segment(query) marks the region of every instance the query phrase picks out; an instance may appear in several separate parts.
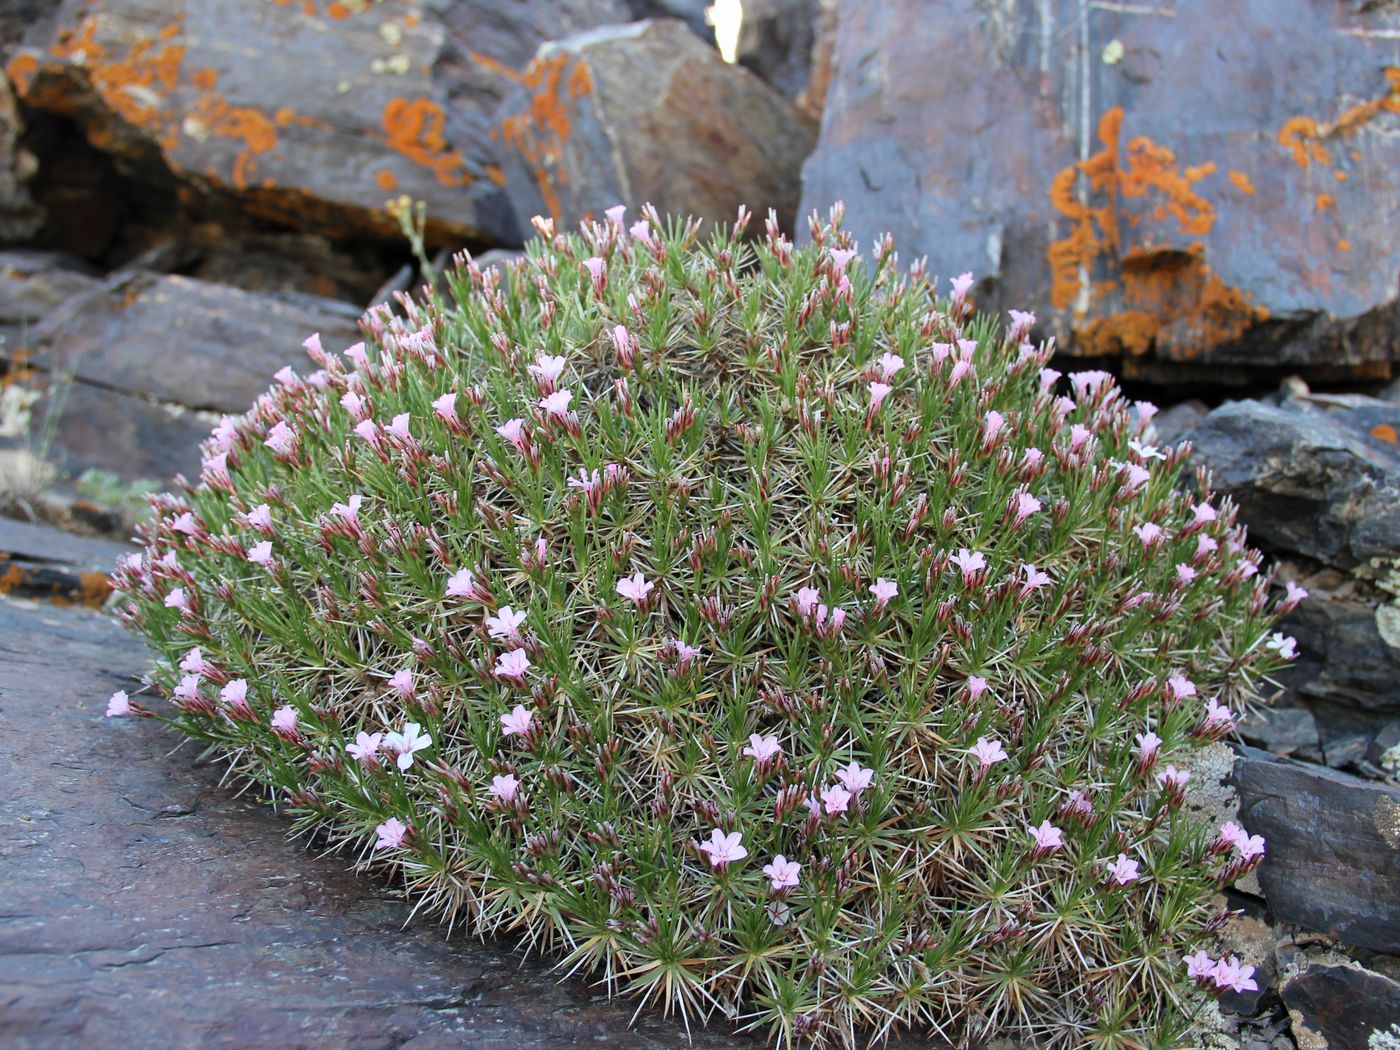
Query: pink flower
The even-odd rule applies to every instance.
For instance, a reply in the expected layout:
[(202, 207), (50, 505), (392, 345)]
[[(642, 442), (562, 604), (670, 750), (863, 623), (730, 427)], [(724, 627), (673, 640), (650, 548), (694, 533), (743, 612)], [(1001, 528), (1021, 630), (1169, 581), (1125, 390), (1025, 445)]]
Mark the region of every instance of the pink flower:
[(1262, 836), (1254, 835), (1246, 838), (1242, 837), (1237, 846), (1241, 859), (1245, 861), (1251, 861), (1264, 855), (1266, 850), (1266, 841)]
[(1154, 760), (1162, 743), (1161, 737), (1150, 731), (1144, 734), (1137, 734), (1136, 739), (1138, 746), (1138, 759), (1145, 764)]
[(410, 427), (410, 413), (401, 413), (394, 416), (390, 424), (385, 428), (386, 432), (403, 441), (408, 441), (411, 437)]
[(408, 827), (396, 818), (391, 818), (375, 827), (377, 838), (374, 849), (379, 850), (400, 848), (408, 831)]
[(798, 614), (804, 618), (811, 615), (819, 603), (820, 595), (816, 589), (805, 585), (796, 592), (795, 601)]
[(296, 372), (289, 366), (285, 366), (274, 373), (274, 379), (280, 384), (286, 386), (291, 386), (295, 384), (297, 380)]
[(540, 351), (535, 363), (528, 367), (528, 371), (537, 381), (552, 388), (552, 386), (562, 373), (566, 364), (566, 359), (562, 356), (549, 356)]
[(297, 437), (296, 432), (284, 421), (280, 420), (269, 429), (264, 444), (277, 455), (290, 455), (295, 449)]
[(1052, 582), (1049, 574), (1038, 570), (1033, 564), (1025, 564), (1021, 567), (1026, 579), (1022, 586), (1022, 595), (1033, 591)]
[(1180, 675), (1175, 675), (1168, 678), (1166, 685), (1167, 690), (1173, 700), (1179, 702), (1196, 695), (1197, 691), (1196, 686), (1191, 681)]
[(539, 406), (549, 415), (555, 418), (565, 418), (568, 414), (571, 401), (573, 396), (571, 391), (564, 389), (552, 393), (539, 401)]
[(1290, 611), (1308, 597), (1309, 592), (1304, 588), (1293, 581), (1287, 581), (1286, 586), (1286, 595), (1281, 607), (1281, 611)]
[(352, 389), (347, 391), (339, 399), (340, 405), (358, 422), (367, 418), (368, 413), (365, 400), (358, 392)]
[(271, 509), (268, 504), (262, 503), (251, 509), (247, 514), (245, 520), (249, 526), (261, 532), (270, 533), (273, 527)]
[(1092, 815), (1094, 811), (1093, 805), (1083, 791), (1076, 789), (1071, 791), (1065, 805), (1065, 812), (1078, 816), (1087, 817)]
[(606, 263), (604, 259), (597, 256), (593, 256), (583, 260), (583, 265), (589, 274), (595, 285), (602, 280), (606, 272)]
[(473, 571), (464, 568), (456, 572), (449, 578), (445, 592), (447, 597), (464, 598), (472, 598), (478, 593)]
[(1070, 438), (1070, 451), (1078, 451), (1084, 448), (1090, 441), (1092, 437), (1092, 432), (1086, 427), (1081, 424), (1072, 424)]
[(362, 341), (354, 344), (343, 351), (343, 356), (350, 360), (357, 369), (363, 371), (367, 369), (368, 363), (366, 348), (364, 342)]
[(977, 743), (967, 752), (978, 759), (981, 768), (984, 772), (994, 764), (1006, 760), (1008, 756), (1000, 742), (994, 739), (989, 741), (986, 737), (979, 737)]
[(357, 528), (360, 524), (358, 512), (363, 503), (364, 496), (360, 494), (352, 494), (346, 503), (334, 503), (328, 513), (339, 518), (346, 524)]
[(1032, 827), (1028, 829), (1033, 838), (1036, 850), (1050, 851), (1064, 847), (1064, 843), (1062, 830), (1050, 824), (1049, 820), (1045, 820), (1037, 827)]
[(297, 734), (298, 728), (298, 712), (290, 705), (284, 705), (276, 710), (271, 717), (270, 722), (273, 729), (287, 735)]
[(1013, 525), (1019, 525), (1032, 514), (1041, 510), (1042, 502), (1028, 492), (1020, 492), (1013, 501)]
[(891, 393), (893, 388), (888, 384), (876, 381), (869, 384), (869, 389), (871, 397), (870, 411), (871, 415), (878, 411), (883, 400)]
[(626, 211), (626, 206), (622, 204), (618, 204), (605, 209), (604, 213), (611, 225), (619, 230), (623, 228)]
[(986, 413), (983, 428), (983, 441), (989, 443), (1005, 428), (1005, 417), (996, 410), (991, 410)]
[(201, 648), (197, 646), (188, 651), (179, 663), (179, 668), (184, 672), (198, 675), (207, 673), (208, 665), (203, 657)]
[(853, 796), (858, 794), (872, 784), (874, 775), (873, 769), (862, 767), (854, 760), (843, 769), (838, 769), (835, 775), (845, 789)]
[(884, 380), (890, 380), (904, 367), (905, 361), (901, 356), (887, 351), (878, 359), (877, 365)]
[(1265, 643), (1265, 647), (1275, 651), (1280, 658), (1286, 660), (1293, 660), (1296, 656), (1296, 638), (1284, 635), (1280, 632), (1276, 632)]
[(1112, 377), (1109, 373), (1098, 370), (1092, 370), (1071, 374), (1070, 381), (1075, 393), (1075, 397), (1079, 400), (1094, 396), (1105, 384), (1112, 382)]
[(1237, 849), (1247, 838), (1247, 834), (1239, 825), (1232, 821), (1228, 821), (1219, 829), (1216, 848), (1221, 849), (1232, 847)]
[(380, 441), (380, 429), (377, 423), (372, 419), (363, 419), (354, 428), (355, 434), (372, 446), (377, 446)]
[(1184, 563), (1178, 563), (1175, 567), (1177, 577), (1180, 583), (1187, 583), (1195, 579), (1198, 575), (1197, 570), (1188, 564)]
[(950, 559), (961, 570), (965, 584), (970, 586), (977, 573), (986, 568), (985, 558), (981, 552), (971, 552), (964, 547)]
[(703, 651), (701, 647), (689, 645), (678, 639), (672, 640), (672, 646), (681, 667), (688, 667)]
[(517, 648), (499, 656), (493, 671), (496, 677), (522, 683), (531, 664), (526, 651), (522, 648)]
[(969, 675), (966, 681), (966, 686), (970, 699), (975, 701), (988, 689), (988, 681), (985, 677), (974, 675)]
[(459, 422), (455, 407), (458, 394), (454, 392), (447, 392), (431, 402), (432, 407), (436, 415), (447, 424), (454, 424)]
[(187, 674), (181, 678), (179, 683), (172, 692), (175, 698), (186, 701), (195, 701), (200, 699), (200, 676), (196, 674)]
[(249, 562), (265, 567), (269, 566), (273, 563), (272, 545), (270, 541), (262, 541), (255, 544), (249, 549), (247, 557)]
[(105, 717), (118, 717), (131, 715), (133, 711), (128, 695), (125, 691), (120, 690), (113, 693), (108, 700), (105, 712)]
[(1040, 383), (1040, 388), (1043, 393), (1049, 393), (1063, 373), (1060, 371), (1049, 367), (1040, 369), (1039, 375)]
[(869, 588), (876, 600), (875, 608), (878, 610), (883, 608), (899, 593), (897, 583), (886, 579), (882, 577), (877, 579)]
[(964, 272), (956, 278), (952, 280), (951, 284), (954, 300), (960, 302), (965, 298), (968, 291), (970, 291), (975, 282), (975, 278), (971, 272)]
[(1019, 343), (1030, 331), (1036, 322), (1036, 315), (1032, 312), (1025, 312), (1012, 309), (1008, 311), (1011, 322), (1011, 328), (1009, 338), (1012, 343)]
[(832, 264), (833, 273), (839, 276), (844, 275), (849, 262), (857, 256), (858, 252), (852, 249), (840, 249), (832, 247), (828, 251)]
[(1183, 961), (1187, 968), (1189, 978), (1199, 980), (1213, 978), (1216, 962), (1203, 949), (1193, 955), (1184, 957)]
[(771, 886), (773, 890), (781, 890), (794, 888), (799, 886), (801, 865), (795, 862), (789, 861), (781, 854), (775, 856), (773, 862), (763, 867), (763, 874), (770, 878)]
[(1197, 546), (1195, 557), (1200, 558), (1207, 554), (1218, 550), (1219, 543), (1212, 537), (1203, 533), (1198, 535)]
[(844, 788), (838, 785), (833, 785), (823, 789), (820, 794), (822, 804), (827, 815), (837, 815), (847, 812), (852, 794)]
[(646, 580), (642, 573), (638, 572), (631, 577), (619, 580), (616, 585), (616, 590), (619, 595), (631, 601), (638, 606), (642, 605), (654, 588), (654, 584)]
[(1215, 966), (1212, 976), (1217, 988), (1221, 990), (1229, 989), (1237, 993), (1258, 990), (1258, 985), (1253, 979), (1255, 967), (1243, 964), (1236, 956), (1232, 955), (1227, 958), (1222, 958)]
[(193, 514), (185, 511), (170, 521), (170, 528), (174, 531), (193, 536), (199, 532), (200, 528)]
[(1125, 886), (1139, 879), (1139, 863), (1131, 859), (1124, 853), (1120, 853), (1116, 861), (1107, 867), (1107, 873), (1110, 879), (1119, 886)]
[(1191, 772), (1184, 770), (1180, 770), (1170, 764), (1157, 774), (1157, 780), (1162, 787), (1169, 792), (1180, 792), (1191, 779)]
[(709, 861), (713, 869), (721, 870), (731, 863), (735, 863), (747, 857), (748, 851), (742, 846), (742, 836), (740, 832), (732, 832), (727, 835), (721, 830), (717, 828), (712, 830), (710, 840), (701, 844), (700, 849), (709, 855)]
[(400, 695), (404, 699), (412, 699), (415, 694), (415, 688), (414, 675), (411, 669), (405, 668), (396, 672), (389, 678), (387, 683), (389, 687)]
[(415, 753), (431, 746), (433, 741), (431, 735), (422, 732), (419, 724), (415, 722), (407, 722), (402, 732), (387, 732), (384, 743), (386, 750), (396, 755), (396, 765), (402, 771), (406, 771), (413, 765)]
[(494, 639), (515, 640), (519, 638), (519, 628), (528, 615), (524, 610), (516, 611), (510, 606), (504, 606), (493, 616), (487, 616), (486, 623), (489, 636)]
[(1148, 423), (1155, 417), (1159, 410), (1155, 404), (1144, 400), (1134, 402), (1134, 407), (1137, 413), (1140, 424), (1145, 428)]
[(189, 611), (190, 607), (189, 601), (183, 588), (177, 587), (171, 590), (165, 598), (163, 603), (166, 608), (173, 608), (183, 611)]
[(654, 244), (649, 223), (644, 219), (639, 219), (629, 227), (629, 232), (633, 238), (650, 247)]
[(229, 706), (248, 709), (248, 682), (244, 679), (235, 679), (225, 684), (220, 691), (220, 700)]
[(1134, 494), (1144, 487), (1151, 477), (1150, 471), (1141, 465), (1129, 463), (1124, 465), (1122, 472), (1127, 475), (1125, 487), (1128, 494)]
[(513, 418), (496, 428), (496, 433), (518, 449), (523, 450), (526, 445), (524, 430), (524, 420), (520, 418)]
[(346, 746), (346, 751), (353, 759), (362, 764), (367, 764), (374, 759), (380, 747), (383, 737), (382, 733), (370, 734), (360, 730), (354, 742)]
[(1216, 510), (1208, 503), (1205, 502), (1191, 506), (1195, 524), (1203, 524), (1215, 521), (1218, 516)]
[(500, 716), (504, 736), (517, 735), (528, 735), (532, 723), (533, 713), (522, 705), (517, 704), (508, 714)]
[(778, 739), (775, 735), (769, 735), (749, 734), (749, 745), (743, 749), (742, 754), (751, 758), (757, 763), (761, 765), (782, 754), (782, 749)]
[(1222, 726), (1226, 728), (1233, 728), (1235, 719), (1234, 712), (1228, 707), (1218, 703), (1218, 698), (1213, 697), (1207, 700), (1205, 719), (1208, 727)]
[(517, 794), (520, 784), (519, 780), (511, 773), (504, 776), (497, 775), (493, 777), (488, 792), (502, 802), (510, 802), (514, 800)]

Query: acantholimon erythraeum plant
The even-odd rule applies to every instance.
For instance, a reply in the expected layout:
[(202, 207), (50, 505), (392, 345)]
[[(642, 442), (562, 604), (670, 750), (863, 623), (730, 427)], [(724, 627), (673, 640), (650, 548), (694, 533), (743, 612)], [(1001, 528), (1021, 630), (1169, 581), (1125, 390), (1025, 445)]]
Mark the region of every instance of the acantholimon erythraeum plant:
[(1008, 332), (973, 314), (964, 275), (943, 298), (918, 264), (902, 271), (888, 238), (862, 258), (834, 213), (799, 250), (772, 223), (754, 244), (723, 228), (701, 241), (696, 224), (665, 223), (650, 209), (629, 229), (618, 208), (574, 236), (543, 222), (522, 263), (483, 271), (465, 258), (448, 278), (452, 297), (369, 311), (363, 344), (332, 354), (309, 338), (310, 375), (284, 370), (248, 414), (214, 429), (199, 482), (157, 499), (144, 550), (117, 570), (130, 621), (164, 656), (150, 680), (173, 706), (171, 721), (321, 836), (400, 878), (423, 908), (482, 932), (503, 931), (620, 991), (694, 1019), (739, 1023), (785, 1043), (858, 1044), (910, 1026), (961, 1042), (1006, 1033), (1049, 1047), (1171, 1047), (1188, 1040), (1198, 999), (1187, 979), (1219, 976), (1201, 951), (1220, 922), (1214, 892), (1258, 861), (1263, 844), (1230, 825), (1222, 836), (1191, 815), (1183, 758), (1220, 735), (1292, 644), (1268, 633), (1279, 609), (1229, 505), (1181, 475), (1185, 451), (1152, 448), (1149, 405), (1130, 406), (1102, 372), (1061, 377), (1026, 339), (1033, 318), (1013, 313)]

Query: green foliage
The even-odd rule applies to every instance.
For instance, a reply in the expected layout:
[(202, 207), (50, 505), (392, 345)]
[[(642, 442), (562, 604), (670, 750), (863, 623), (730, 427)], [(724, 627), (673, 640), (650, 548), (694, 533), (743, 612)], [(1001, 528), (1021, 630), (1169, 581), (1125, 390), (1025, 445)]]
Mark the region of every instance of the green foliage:
[[(693, 1021), (722, 1015), (782, 1041), (852, 1044), (909, 1026), (963, 1039), (1010, 1033), (1053, 1048), (1177, 1046), (1191, 1027), (1182, 957), (1209, 934), (1218, 884), (1249, 868), (1183, 807), (1184, 781), (1163, 769), (1229, 730), (1229, 717), (1283, 661), (1268, 633), (1277, 612), (1230, 505), (1183, 492), (1182, 450), (1153, 450), (1145, 406), (1129, 407), (1107, 375), (1085, 373), (1066, 399), (1019, 316), (1009, 334), (898, 261), (888, 240), (863, 260), (836, 222), (812, 225), (812, 245), (796, 250), (772, 225), (755, 244), (648, 215), (630, 233), (615, 219), (566, 237), (548, 227), (507, 274), (463, 261), (448, 277), (455, 299), (370, 313), (365, 347), (332, 357), (308, 340), (319, 371), (272, 388), (246, 416), (219, 424), (199, 484), (157, 500), (146, 554), (118, 570), (131, 621), (165, 655), (152, 680), (175, 704), (172, 719), (311, 827), (400, 878), (424, 909), (484, 932), (511, 931), (575, 969)], [(797, 885), (778, 888), (777, 856), (801, 865)], [(726, 864), (700, 847), (718, 842), (748, 853)], [(563, 412), (543, 406), (561, 389), (573, 396)]]

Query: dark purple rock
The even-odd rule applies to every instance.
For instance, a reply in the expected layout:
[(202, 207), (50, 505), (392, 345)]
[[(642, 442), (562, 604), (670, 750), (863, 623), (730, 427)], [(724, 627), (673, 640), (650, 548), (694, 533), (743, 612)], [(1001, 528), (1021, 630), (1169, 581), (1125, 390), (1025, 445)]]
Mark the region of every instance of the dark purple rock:
[(813, 142), (813, 124), (791, 102), (746, 70), (725, 63), (716, 52), (675, 20), (653, 20), (580, 33), (542, 48), (499, 113), (499, 129), (505, 148), (508, 188), (519, 217), (550, 216), (565, 230), (615, 204), (654, 204), (663, 214), (692, 215), (711, 221), (731, 222), (742, 203), (761, 219), (770, 206), (790, 223), (797, 203), (799, 169)]
[(1031, 4), (848, 0), (840, 6), (834, 70), (817, 149), (804, 169), (802, 213), (845, 199), (848, 226), (862, 244), (889, 229), (905, 257), (929, 256), (931, 271), (947, 278), (969, 269), (983, 278), (976, 293), (984, 309), (1034, 308), (1044, 335), (1055, 335), (1071, 354), (1123, 356), (1123, 370), (1157, 380), (1184, 375), (1206, 383), (1247, 380), (1261, 369), (1304, 368), (1322, 376), (1387, 376), (1400, 346), (1393, 337), (1400, 253), (1396, 223), (1380, 219), (1400, 208), (1400, 185), (1390, 175), (1400, 164), (1400, 74), (1393, 67), (1400, 13), (1393, 4), (1320, 4), (1310, 0), (1239, 0), (1225, 11), (1208, 0), (1113, 5), (1054, 0)]
[(1269, 842), (1267, 855), (1257, 874), (1271, 913), (1279, 920), (1337, 936), (1350, 944), (1392, 952), (1400, 951), (1400, 790), (1320, 767), (1298, 763), (1250, 749), (1236, 762), (1234, 777), (1239, 795), (1241, 823), (1253, 834), (1260, 834)]
[(1314, 715), (1305, 708), (1267, 707), (1250, 713), (1238, 723), (1238, 731), (1242, 739), (1272, 753), (1286, 756), (1296, 751), (1317, 748), (1319, 741), (1318, 731)]
[(1376, 1050), (1375, 1035), (1396, 1035), (1395, 1029), (1400, 1027), (1400, 983), (1358, 966), (1332, 965), (1313, 965), (1286, 982), (1281, 991), (1282, 999), (1293, 1015), (1293, 1030), (1298, 1046), (1306, 1050)]
[(823, 21), (834, 24), (834, 4), (829, 0), (745, 0), (737, 45), (737, 61), (758, 75), (813, 116), (819, 117), (825, 93), (825, 84), (813, 85), (814, 55), (818, 48)]

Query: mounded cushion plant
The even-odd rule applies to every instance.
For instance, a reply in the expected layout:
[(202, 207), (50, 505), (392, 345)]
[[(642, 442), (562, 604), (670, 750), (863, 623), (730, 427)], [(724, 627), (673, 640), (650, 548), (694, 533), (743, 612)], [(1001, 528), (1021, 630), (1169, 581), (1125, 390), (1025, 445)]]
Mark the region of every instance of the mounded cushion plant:
[[(1191, 814), (1185, 758), (1230, 730), (1234, 715), (1293, 650), (1270, 626), (1302, 591), (1275, 599), (1230, 505), (1181, 473), (1186, 450), (1151, 446), (1150, 405), (1127, 403), (1109, 375), (1048, 370), (1049, 347), (1025, 343), (1033, 318), (1014, 312), (1007, 331), (973, 313), (965, 274), (943, 298), (919, 265), (902, 270), (887, 239), (862, 258), (834, 215), (798, 250), (770, 223), (754, 244), (723, 228), (701, 243), (695, 224), (665, 224), (651, 211), (629, 228), (618, 210), (573, 236), (542, 222), (524, 261), (503, 273), (459, 259), (450, 296), (370, 311), (363, 344), (332, 354), (309, 338), (310, 375), (285, 370), (249, 413), (214, 429), (199, 482), (157, 499), (144, 550), (117, 569), (130, 621), (164, 656), (150, 680), (173, 704), (172, 721), (323, 838), (400, 877), (424, 909), (484, 933), (499, 931), (690, 1020), (721, 1015), (783, 1041), (854, 1044), (910, 1026), (959, 1041), (1010, 1033), (1048, 1046), (1167, 1047), (1189, 1042), (1200, 985), (1249, 985), (1248, 967), (1209, 958), (1218, 887), (1258, 863), (1264, 844), (1231, 824), (1219, 832)], [(111, 713), (150, 713), (119, 693)]]

